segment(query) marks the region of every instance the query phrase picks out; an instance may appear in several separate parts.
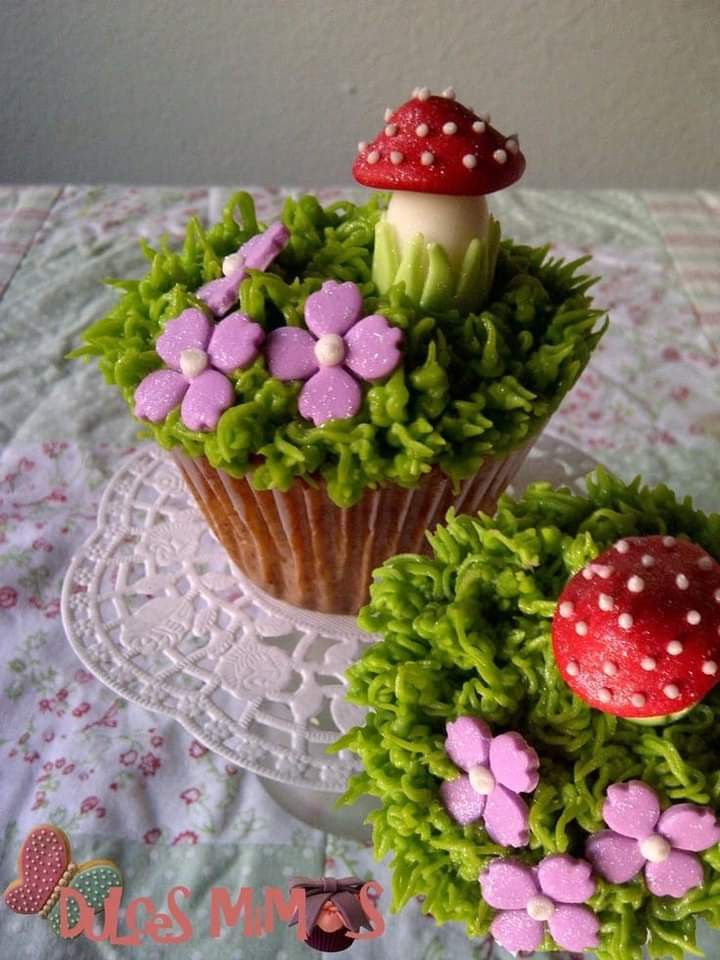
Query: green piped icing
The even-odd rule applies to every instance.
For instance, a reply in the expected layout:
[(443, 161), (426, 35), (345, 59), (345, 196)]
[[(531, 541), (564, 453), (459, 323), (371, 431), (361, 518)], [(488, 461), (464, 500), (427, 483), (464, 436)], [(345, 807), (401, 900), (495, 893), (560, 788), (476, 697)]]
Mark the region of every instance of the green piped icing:
[[(343, 201), (323, 208), (313, 196), (285, 200), (281, 218), (291, 234), (288, 245), (267, 273), (252, 272), (240, 288), (240, 308), (267, 331), (286, 324), (303, 326), (303, 302), (328, 278), (353, 281), (361, 287), (366, 313), (378, 312), (404, 331), (403, 363), (386, 381), (364, 385), (363, 405), (357, 416), (315, 427), (297, 413), (300, 383), (283, 383), (270, 376), (263, 357), (233, 377), (236, 400), (211, 433), (192, 432), (181, 423), (177, 409), (158, 425), (143, 423), (144, 433), (166, 448), (181, 447), (192, 456), (205, 455), (212, 465), (233, 476), (249, 475), (255, 488), (287, 490), (298, 476), (324, 482), (331, 500), (344, 508), (356, 502), (366, 489), (389, 483), (411, 488), (436, 465), (456, 482), (473, 474), (487, 456), (506, 454), (537, 433), (581, 373), (605, 328), (587, 293), (593, 281), (577, 271), (587, 258), (568, 263), (549, 257), (547, 248), (532, 248), (503, 241), (498, 248), (494, 280), (481, 313), (416, 305), (398, 282), (381, 294), (372, 278), (373, 252), (386, 197), (377, 194), (364, 206)], [(145, 375), (162, 365), (153, 347), (165, 324), (187, 307), (200, 305), (194, 293), (204, 283), (222, 275), (222, 259), (260, 230), (251, 196), (239, 192), (227, 205), (222, 220), (207, 231), (191, 219), (181, 249), (172, 251), (164, 240), (157, 249), (142, 244), (150, 269), (141, 280), (110, 281), (124, 294), (112, 310), (83, 333), (83, 345), (70, 356), (97, 358), (105, 379), (118, 387), (132, 410), (134, 391)], [(476, 272), (471, 244), (457, 289), (471, 287)], [(438, 297), (443, 267), (434, 253), (431, 272)]]
[[(360, 756), (364, 770), (350, 779), (346, 803), (368, 793), (380, 799), (381, 808), (369, 815), (377, 858), (392, 854), (394, 909), (399, 909), (415, 896), (424, 897), (423, 908), (439, 922), (462, 921), (472, 938), (486, 934), (494, 913), (482, 900), (478, 877), (491, 858), (509, 854), (490, 840), (481, 824), (460, 827), (443, 809), (438, 792), (443, 779), (458, 775), (444, 748), (446, 722), (464, 714), (483, 717), (496, 733), (517, 729), (540, 754), (540, 784), (529, 799), (530, 848), (509, 853), (536, 865), (545, 855), (562, 852), (582, 857), (587, 835), (602, 828), (601, 806), (608, 784), (637, 777), (659, 792), (663, 806), (683, 801), (720, 807), (720, 686), (691, 711), (666, 726), (643, 726), (591, 709), (562, 682), (551, 650), (551, 622), (557, 599), (567, 580), (621, 537), (654, 534), (686, 535), (720, 560), (720, 514), (705, 515), (664, 487), (646, 488), (637, 479), (628, 485), (600, 468), (586, 480), (585, 496), (538, 482), (520, 500), (502, 497), (495, 517), (453, 515), (430, 536), (432, 556), (406, 555), (391, 558), (376, 573), (369, 604), (360, 612), (360, 626), (382, 635), (349, 670), (349, 700), (369, 709), (364, 724), (346, 733), (332, 749), (348, 749)], [(695, 947), (695, 922), (701, 918), (720, 930), (720, 846), (699, 855), (705, 868), (705, 885), (677, 900), (650, 896), (641, 876), (621, 886), (600, 881), (590, 904), (601, 919), (601, 947), (592, 953), (602, 960), (642, 960), (645, 940), (650, 958), (702, 955)], [(557, 949), (547, 938), (542, 949)]]
[(443, 247), (436, 243), (427, 243), (421, 233), (409, 240), (402, 255), (398, 246), (395, 227), (383, 217), (376, 225), (372, 277), (381, 295), (387, 293), (393, 285), (402, 283), (409, 299), (423, 310), (434, 312), (455, 309), (464, 312), (478, 310), (484, 303), (490, 293), (499, 249), (501, 232), (499, 224), (491, 216), (485, 239), (473, 238), (466, 250), (459, 269), (453, 267)]

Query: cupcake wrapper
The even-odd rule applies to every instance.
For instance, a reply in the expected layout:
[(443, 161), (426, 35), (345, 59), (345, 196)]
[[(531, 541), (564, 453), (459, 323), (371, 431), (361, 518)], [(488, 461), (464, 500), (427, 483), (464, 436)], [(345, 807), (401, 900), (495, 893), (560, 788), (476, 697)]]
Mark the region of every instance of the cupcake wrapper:
[(315, 487), (298, 477), (287, 492), (255, 490), (247, 478), (234, 478), (212, 467), (205, 458), (191, 458), (176, 449), (172, 454), (210, 527), (238, 569), (265, 592), (292, 605), (326, 613), (355, 615), (368, 598), (372, 572), (390, 556), (401, 553), (428, 553), (426, 532), (442, 521), (451, 505), (459, 512), (494, 512), (497, 500), (524, 461), (536, 437), (505, 457), (489, 458), (474, 476), (462, 482), (456, 493), (451, 480), (435, 467), (412, 490), (392, 485), (367, 491), (357, 504), (344, 510), (331, 502), (322, 483)]

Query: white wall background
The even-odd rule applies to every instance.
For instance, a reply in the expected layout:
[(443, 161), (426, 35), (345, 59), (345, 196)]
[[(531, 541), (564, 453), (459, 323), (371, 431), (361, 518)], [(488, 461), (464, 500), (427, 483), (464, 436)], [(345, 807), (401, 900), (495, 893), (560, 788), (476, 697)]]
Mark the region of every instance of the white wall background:
[(527, 186), (720, 187), (720, 0), (0, 0), (0, 181), (324, 184), (348, 182), (356, 141), (373, 136), (381, 128), (383, 108), (406, 100), (415, 85), (455, 86), (462, 101), (490, 114), (502, 133), (518, 131), (528, 159)]

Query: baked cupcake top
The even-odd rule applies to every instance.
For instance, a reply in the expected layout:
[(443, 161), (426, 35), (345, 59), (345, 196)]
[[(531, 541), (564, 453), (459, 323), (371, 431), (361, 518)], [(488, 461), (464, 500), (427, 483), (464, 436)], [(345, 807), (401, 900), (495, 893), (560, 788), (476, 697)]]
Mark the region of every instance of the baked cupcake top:
[[(519, 447), (542, 427), (581, 372), (604, 330), (601, 311), (594, 310), (587, 292), (593, 280), (578, 272), (586, 258), (568, 264), (550, 256), (547, 248), (532, 248), (500, 240), (499, 226), (485, 210), (483, 193), (516, 179), (525, 163), (515, 138), (503, 138), (488, 122), (453, 100), (418, 90), (412, 100), (392, 113), (373, 151), (363, 146), (354, 170), (391, 167), (398, 170), (417, 159), (416, 177), (403, 180), (391, 198), (379, 193), (362, 206), (343, 201), (324, 207), (311, 195), (285, 201), (280, 220), (268, 227), (257, 222), (252, 197), (240, 192), (229, 201), (221, 221), (206, 231), (192, 219), (180, 250), (142, 245), (151, 266), (142, 279), (112, 281), (124, 294), (110, 313), (87, 329), (73, 357), (97, 357), (105, 379), (118, 387), (147, 434), (165, 448), (179, 446), (233, 476), (249, 474), (256, 488), (287, 490), (297, 476), (324, 481), (330, 498), (342, 508), (356, 503), (365, 490), (385, 483), (411, 487), (434, 467), (458, 481), (473, 474), (485, 458)], [(393, 141), (401, 137), (404, 162), (395, 164)], [(423, 163), (421, 145), (433, 146), (433, 164)], [(476, 184), (476, 196), (457, 196), (470, 183)], [(443, 237), (432, 238), (433, 223)]]
[(602, 960), (640, 960), (641, 956), (682, 958), (693, 947), (699, 918), (720, 929), (720, 780), (716, 769), (720, 738), (720, 514), (707, 516), (665, 488), (626, 484), (598, 468), (582, 496), (538, 482), (520, 500), (502, 497), (496, 516), (453, 516), (431, 536), (432, 556), (398, 556), (380, 568), (360, 620), (364, 627), (382, 636), (349, 671), (349, 699), (368, 708), (366, 721), (335, 744), (359, 754), (364, 770), (351, 781), (346, 800), (372, 793), (383, 806), (371, 815), (377, 856), (391, 855), (395, 906), (419, 895), (435, 920), (465, 922), (469, 936), (492, 935), (511, 952), (540, 949), (591, 950)]

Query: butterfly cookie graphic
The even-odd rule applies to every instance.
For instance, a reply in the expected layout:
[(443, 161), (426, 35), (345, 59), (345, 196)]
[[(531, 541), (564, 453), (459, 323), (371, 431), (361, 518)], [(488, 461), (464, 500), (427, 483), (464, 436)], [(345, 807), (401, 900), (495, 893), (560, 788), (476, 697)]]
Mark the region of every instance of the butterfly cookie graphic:
[[(33, 829), (23, 842), (18, 859), (18, 877), (5, 889), (4, 900), (9, 908), (19, 914), (32, 915), (38, 914), (47, 919), (54, 932), (61, 937), (59, 900), (62, 887), (76, 889), (95, 913), (102, 911), (106, 897), (113, 887), (122, 887), (122, 876), (116, 865), (108, 860), (93, 860), (78, 864), (72, 863), (69, 839), (61, 829), (49, 824), (44, 824)], [(75, 925), (79, 918), (79, 908), (71, 897), (66, 904), (67, 922), (69, 926)]]

